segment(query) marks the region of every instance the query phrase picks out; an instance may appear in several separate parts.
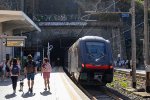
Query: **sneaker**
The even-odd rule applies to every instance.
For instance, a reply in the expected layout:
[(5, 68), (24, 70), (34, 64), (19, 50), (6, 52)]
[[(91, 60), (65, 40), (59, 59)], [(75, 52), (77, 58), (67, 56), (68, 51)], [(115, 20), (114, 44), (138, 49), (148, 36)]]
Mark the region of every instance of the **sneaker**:
[(29, 87), (28, 91), (29, 93), (31, 89)]
[(30, 88), (30, 92), (32, 93), (33, 92), (33, 88)]
[(47, 91), (47, 88), (43, 89), (46, 91)]

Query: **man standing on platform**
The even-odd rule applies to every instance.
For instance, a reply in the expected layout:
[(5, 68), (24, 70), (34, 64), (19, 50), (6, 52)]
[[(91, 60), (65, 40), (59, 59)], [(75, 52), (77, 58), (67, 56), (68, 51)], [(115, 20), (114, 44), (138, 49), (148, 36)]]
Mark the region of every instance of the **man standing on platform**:
[(34, 80), (35, 75), (37, 72), (36, 65), (34, 61), (32, 59), (32, 55), (28, 55), (28, 57), (26, 58), (29, 60), (25, 63), (24, 72), (27, 77), (28, 82), (29, 92), (31, 92), (32, 94), (33, 90)]

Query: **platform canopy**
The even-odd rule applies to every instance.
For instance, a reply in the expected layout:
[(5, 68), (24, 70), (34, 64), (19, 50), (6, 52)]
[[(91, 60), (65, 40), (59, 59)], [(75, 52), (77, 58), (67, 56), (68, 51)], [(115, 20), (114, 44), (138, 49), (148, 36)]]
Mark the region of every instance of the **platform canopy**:
[(24, 12), (20, 11), (3, 10), (0, 10), (0, 21), (2, 28), (2, 32), (12, 31), (15, 30), (23, 32), (38, 31), (40, 32), (41, 30), (26, 14)]

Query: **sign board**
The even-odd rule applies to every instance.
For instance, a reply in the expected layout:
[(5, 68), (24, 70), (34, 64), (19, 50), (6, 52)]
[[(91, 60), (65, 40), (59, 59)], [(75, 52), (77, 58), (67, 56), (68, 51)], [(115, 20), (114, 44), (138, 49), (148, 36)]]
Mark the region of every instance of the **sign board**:
[(25, 45), (25, 44), (24, 40), (6, 40), (6, 46), (9, 47), (24, 47)]
[(87, 24), (87, 22), (39, 22), (39, 24), (38, 22), (39, 26), (86, 26)]
[(129, 14), (125, 13), (124, 14), (123, 12), (122, 17), (129, 17)]

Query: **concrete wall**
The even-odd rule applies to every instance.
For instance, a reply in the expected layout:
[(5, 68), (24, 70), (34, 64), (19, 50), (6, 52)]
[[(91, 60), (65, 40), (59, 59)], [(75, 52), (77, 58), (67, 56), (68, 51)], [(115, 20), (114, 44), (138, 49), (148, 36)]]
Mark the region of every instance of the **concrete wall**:
[(27, 45), (25, 46), (31, 47), (35, 47), (36, 49), (37, 44), (37, 40), (38, 38), (40, 42), (38, 44), (39, 48), (41, 44), (43, 47), (44, 45), (47, 46), (47, 42), (50, 41), (54, 41), (58, 39), (59, 40), (61, 38), (69, 38), (74, 37), (72, 38), (77, 38), (87, 35), (101, 36), (105, 38), (106, 39), (110, 40), (112, 47), (113, 51), (113, 55), (114, 59), (117, 59), (117, 55), (120, 54), (122, 58), (126, 58), (126, 53), (125, 55), (126, 50), (124, 44), (124, 39), (121, 34), (120, 29), (119, 27), (84, 27), (83, 29), (79, 27), (78, 28), (76, 27), (68, 27), (70, 28), (66, 27), (44, 27), (43, 29), (42, 27), (42, 32), (41, 32), (38, 37), (37, 35), (39, 34), (34, 35), (36, 34), (30, 34), (30, 38), (27, 38), (26, 43)]

